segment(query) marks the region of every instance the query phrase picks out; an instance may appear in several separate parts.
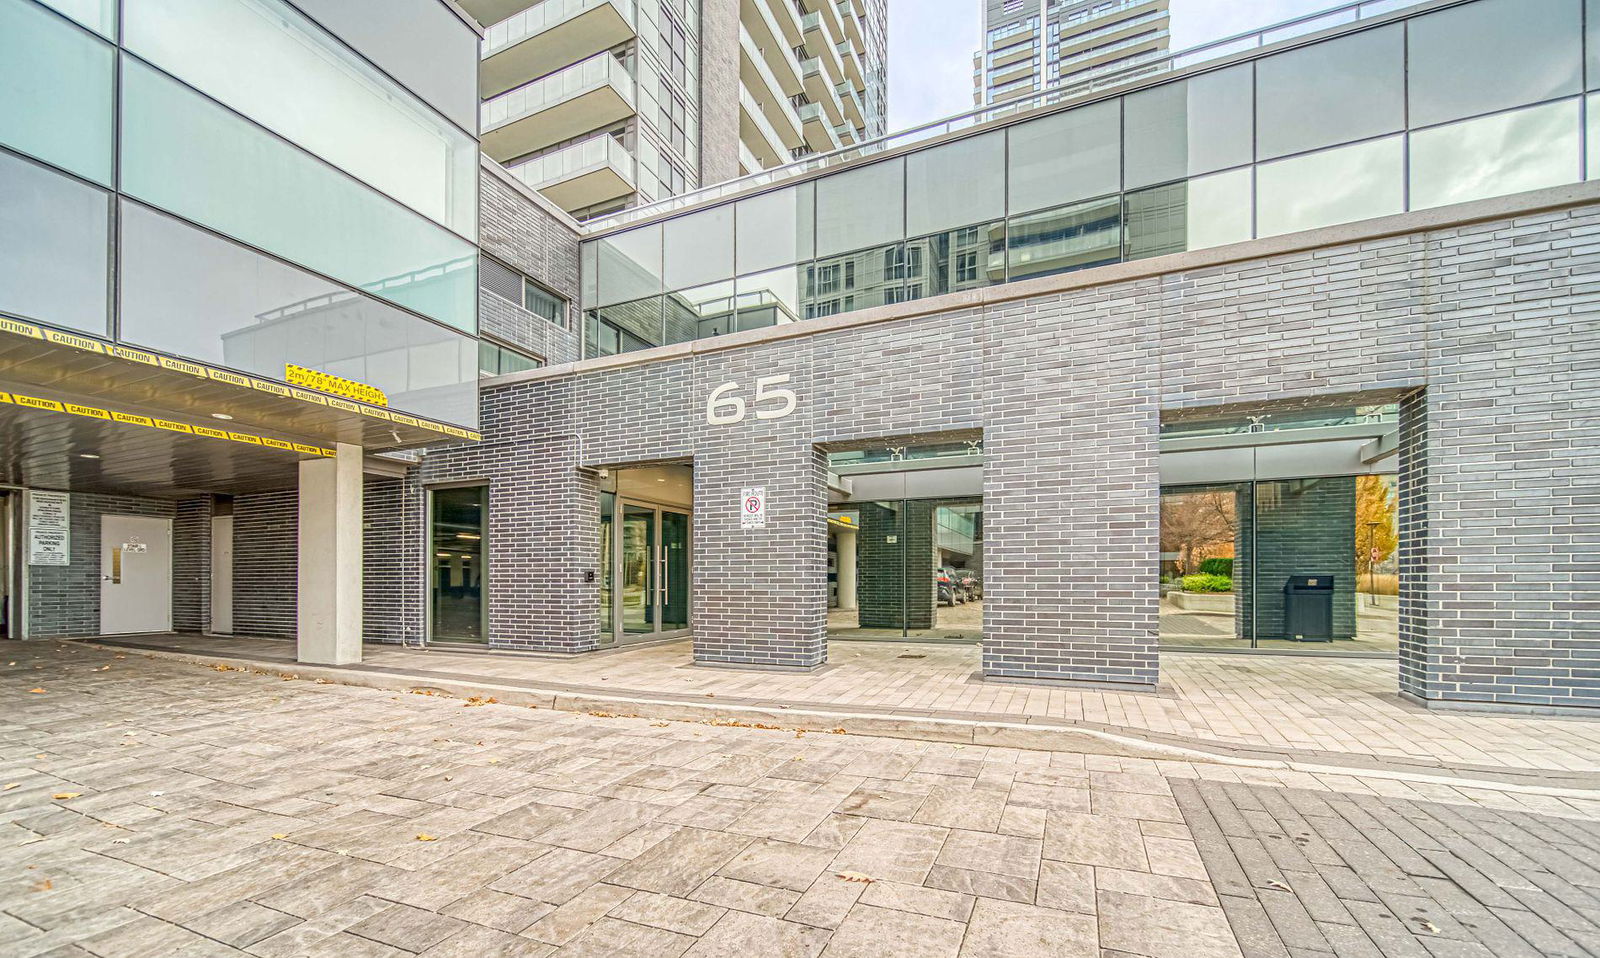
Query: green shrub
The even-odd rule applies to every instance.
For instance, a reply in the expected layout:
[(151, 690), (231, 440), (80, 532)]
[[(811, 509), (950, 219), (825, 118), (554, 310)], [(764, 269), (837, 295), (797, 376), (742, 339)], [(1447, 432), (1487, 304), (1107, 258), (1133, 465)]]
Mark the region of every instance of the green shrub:
[(1232, 580), (1230, 576), (1204, 573), (1183, 576), (1182, 587), (1184, 591), (1195, 593), (1224, 593), (1232, 591)]
[(1208, 558), (1201, 561), (1198, 569), (1199, 573), (1232, 578), (1233, 573), (1234, 558)]

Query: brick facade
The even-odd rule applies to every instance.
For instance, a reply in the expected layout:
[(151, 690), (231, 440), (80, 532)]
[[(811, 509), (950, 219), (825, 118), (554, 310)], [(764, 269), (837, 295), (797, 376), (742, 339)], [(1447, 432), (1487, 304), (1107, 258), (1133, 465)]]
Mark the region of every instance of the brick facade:
[(553, 324), (516, 304), (489, 293), (480, 293), (480, 331), (533, 353), (554, 365), (579, 359), (579, 257), (576, 224), (553, 206), (500, 171), (485, 166), (480, 175), (480, 245), (485, 252), (526, 275), (567, 301), (567, 313), (564, 325)]
[[(981, 431), (985, 445), (985, 671), (990, 675), (1152, 685), (1157, 679), (1158, 422), (1165, 416), (1406, 400), (1402, 421), (1402, 685), (1418, 698), (1600, 706), (1600, 636), (1593, 626), (1596, 518), (1592, 451), (1598, 429), (1576, 399), (1600, 353), (1582, 279), (1600, 257), (1582, 238), (1600, 229), (1600, 208), (1590, 205), (1512, 219), (1433, 228), (1165, 272), (1112, 267), (1077, 282), (1016, 284), (991, 301), (952, 295), (947, 309), (782, 339), (745, 335), (633, 364), (602, 362), (490, 387), (485, 393), (485, 443), (430, 452), (411, 484), (407, 510), (421, 521), (421, 484), (483, 477), (491, 483), (491, 643), (572, 651), (596, 647), (597, 469), (634, 463), (693, 462), (695, 491), (693, 624), (700, 661), (809, 667), (825, 659), (826, 553), (824, 450), (865, 442)], [(751, 402), (757, 377), (783, 376), (800, 401), (791, 416), (711, 425), (703, 405), (711, 389), (730, 381)], [(741, 529), (736, 515), (742, 486), (766, 485), (770, 514), (765, 530)], [(421, 582), (421, 556), (412, 550), (410, 575)]]
[[(124, 515), (172, 518), (175, 514), (174, 504), (168, 501), (109, 494), (72, 492), (70, 502), (70, 527), (69, 566), (30, 565), (27, 570), (27, 635), (31, 638), (42, 638), (99, 634), (101, 625), (101, 518), (106, 515)], [(173, 613), (177, 617), (179, 581), (175, 542)], [(27, 562), (25, 543), (19, 560)]]

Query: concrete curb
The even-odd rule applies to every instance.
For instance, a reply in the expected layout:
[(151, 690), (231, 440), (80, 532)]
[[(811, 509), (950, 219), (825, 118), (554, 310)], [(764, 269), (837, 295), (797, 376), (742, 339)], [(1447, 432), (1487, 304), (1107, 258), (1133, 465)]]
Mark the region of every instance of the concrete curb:
[(1243, 755), (1230, 746), (1181, 745), (1080, 726), (1011, 723), (935, 717), (897, 717), (819, 708), (763, 707), (711, 702), (705, 704), (635, 696), (582, 693), (347, 667), (305, 665), (78, 640), (88, 646), (124, 654), (131, 653), (205, 667), (401, 693), (421, 692), (463, 699), (494, 698), (494, 704), (615, 717), (798, 731), (825, 732), (1047, 751), (1065, 751), (1121, 757), (1193, 762), (1248, 768), (1379, 779), (1600, 802), (1600, 789), (1537, 785), (1371, 765), (1348, 765)]

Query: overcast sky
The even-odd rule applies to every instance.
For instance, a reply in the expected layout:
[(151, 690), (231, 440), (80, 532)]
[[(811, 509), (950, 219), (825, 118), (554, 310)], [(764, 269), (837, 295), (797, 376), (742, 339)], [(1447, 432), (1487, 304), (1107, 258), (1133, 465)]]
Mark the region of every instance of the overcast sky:
[[(889, 130), (897, 131), (972, 109), (971, 57), (980, 44), (981, 0), (890, 0)], [(1298, 16), (1339, 5), (1340, 0), (1171, 0), (1172, 50), (1180, 50)]]

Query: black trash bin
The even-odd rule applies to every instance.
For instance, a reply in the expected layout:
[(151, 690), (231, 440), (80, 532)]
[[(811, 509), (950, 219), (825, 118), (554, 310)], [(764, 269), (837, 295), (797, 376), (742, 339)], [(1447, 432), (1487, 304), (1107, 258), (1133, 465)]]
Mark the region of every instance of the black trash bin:
[(1334, 577), (1330, 575), (1294, 575), (1287, 579), (1284, 586), (1284, 626), (1285, 638), (1295, 641), (1333, 641), (1333, 605)]

